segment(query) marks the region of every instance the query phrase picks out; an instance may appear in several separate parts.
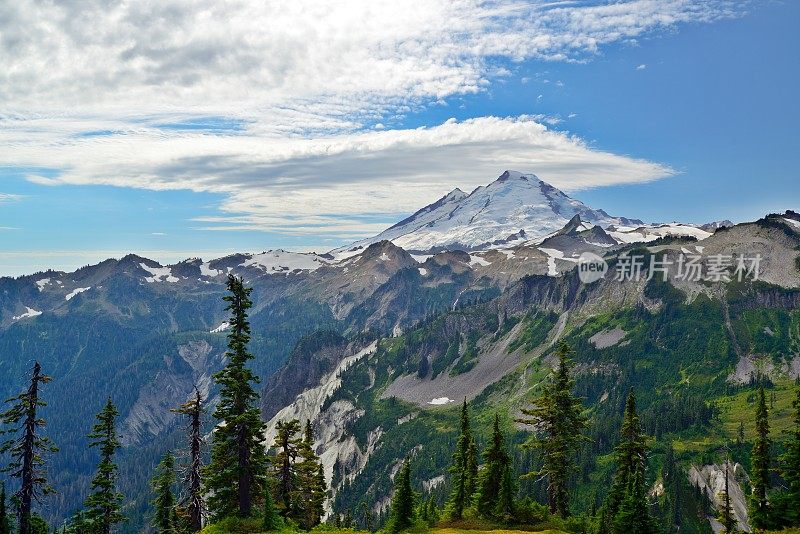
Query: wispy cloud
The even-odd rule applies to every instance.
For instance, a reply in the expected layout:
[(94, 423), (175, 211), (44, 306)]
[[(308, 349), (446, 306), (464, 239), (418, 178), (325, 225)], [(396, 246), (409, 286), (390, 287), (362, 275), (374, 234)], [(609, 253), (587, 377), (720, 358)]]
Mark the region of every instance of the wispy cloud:
[(0, 53), (4, 67), (0, 73), (0, 145), (5, 147), (0, 164), (52, 169), (52, 173), (34, 172), (27, 179), (40, 185), (101, 184), (158, 190), (179, 189), (224, 193), (221, 216), (197, 221), (201, 228), (276, 230), (280, 232), (355, 235), (372, 232), (378, 224), (357, 218), (361, 213), (392, 214), (410, 211), (457, 185), (463, 188), (481, 184), (507, 167), (534, 173), (566, 190), (651, 180), (673, 173), (663, 165), (601, 151), (568, 134), (549, 130), (533, 117), (484, 117), (419, 129), (402, 129), (403, 117), (431, 103), (444, 103), (448, 97), (485, 91), (497, 78), (511, 75), (517, 62), (532, 58), (550, 61), (588, 60), (606, 44), (632, 39), (682, 23), (707, 22), (736, 14), (737, 2), (724, 0), (632, 0), (612, 3), (531, 1), (483, 2), (476, 0), (355, 0), (351, 2), (228, 0), (57, 3), (21, 0), (9, 4), (0, 18)]
[(0, 192), (0, 203), (8, 202), (17, 201), (21, 200), (23, 198), (22, 195), (15, 194), (5, 193)]
[[(195, 133), (164, 139), (158, 131), (108, 138), (102, 143), (76, 138), (47, 147), (48, 160), (65, 171), (47, 180), (48, 184), (99, 184), (158, 190), (178, 189), (225, 194), (221, 208), (225, 215), (204, 218), (201, 228), (270, 230), (288, 233), (333, 233), (358, 236), (381, 230), (385, 223), (366, 223), (357, 217), (366, 213), (393, 214), (408, 212), (458, 186), (468, 189), (485, 183), (507, 168), (534, 173), (559, 187), (571, 191), (599, 186), (648, 181), (674, 174), (669, 167), (595, 149), (574, 136), (551, 130), (533, 117), (500, 118), (484, 117), (460, 122), (452, 119), (436, 127), (347, 133), (314, 138), (264, 138), (259, 136), (211, 137)], [(41, 146), (18, 147), (13, 156), (21, 161), (38, 156)]]
[(591, 56), (604, 44), (638, 37), (644, 33), (686, 22), (706, 22), (733, 14), (737, 2), (730, 0), (631, 0), (620, 2), (564, 2), (536, 1), (482, 2), (475, 0), (356, 0), (343, 4), (334, 2), (262, 0), (163, 0), (159, 2), (47, 2), (20, 0), (7, 6), (1, 23), (4, 37), (0, 44), (5, 66), (0, 76), (2, 108), (11, 112), (76, 108), (103, 110), (114, 107), (127, 114), (132, 109), (157, 111), (214, 108), (242, 111), (256, 104), (253, 114), (273, 106), (302, 111), (306, 99), (322, 104), (313, 111), (351, 111), (352, 99), (379, 107), (415, 98), (441, 98), (453, 94), (480, 91), (487, 75), (509, 72), (491, 58), (565, 60)]

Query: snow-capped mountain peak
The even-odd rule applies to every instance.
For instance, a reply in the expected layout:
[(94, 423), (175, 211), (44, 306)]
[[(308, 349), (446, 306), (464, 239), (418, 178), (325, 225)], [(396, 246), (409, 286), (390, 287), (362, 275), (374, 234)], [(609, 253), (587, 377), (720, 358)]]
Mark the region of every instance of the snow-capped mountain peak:
[(333, 252), (338, 253), (360, 250), (372, 243), (387, 239), (408, 251), (436, 251), (450, 249), (472, 250), (500, 245), (514, 245), (524, 241), (541, 239), (560, 230), (576, 215), (584, 222), (605, 227), (614, 224), (624, 226), (639, 226), (641, 221), (609, 216), (605, 211), (593, 209), (540, 179), (536, 175), (507, 170), (488, 185), (478, 187), (468, 194), (456, 189), (374, 237)]

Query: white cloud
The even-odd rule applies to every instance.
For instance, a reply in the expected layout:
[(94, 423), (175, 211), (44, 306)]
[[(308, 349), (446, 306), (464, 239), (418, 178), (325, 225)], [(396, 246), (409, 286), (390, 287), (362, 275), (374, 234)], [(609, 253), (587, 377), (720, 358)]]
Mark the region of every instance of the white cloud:
[(6, 4), (0, 22), (0, 52), (4, 67), (0, 73), (0, 107), (9, 113), (48, 112), (58, 109), (117, 110), (125, 115), (132, 109), (168, 112), (192, 108), (257, 115), (274, 106), (301, 113), (311, 103), (310, 116), (353, 110), (353, 103), (381, 108), (404, 101), (480, 91), (488, 74), (509, 72), (488, 58), (563, 60), (593, 54), (604, 44), (634, 38), (647, 32), (685, 22), (709, 21), (731, 14), (736, 3), (729, 0), (633, 0), (611, 3), (530, 1), (482, 2), (475, 0), (351, 0), (345, 3), (299, 0), (289, 3), (279, 0), (162, 0), (158, 2), (51, 2), (20, 0)]
[(22, 196), (20, 195), (0, 192), (0, 203), (15, 201), (21, 200)]
[(641, 64), (636, 67), (636, 70), (645, 70), (647, 67), (647, 65), (645, 64)]
[[(535, 173), (558, 186), (573, 189), (657, 179), (673, 172), (664, 166), (598, 150), (565, 133), (552, 132), (532, 118), (483, 118), (419, 129), (398, 129), (405, 116), (455, 95), (485, 91), (498, 76), (512, 76), (517, 62), (533, 58), (553, 61), (590, 59), (605, 44), (627, 40), (681, 23), (706, 22), (733, 15), (735, 2), (724, 0), (632, 0), (610, 3), (532, 1), (486, 2), (475, 0), (354, 0), (347, 2), (236, 0), (162, 0), (158, 2), (54, 2), (19, 0), (5, 4), (0, 12), (0, 121), (1, 165), (58, 169), (57, 175), (34, 172), (27, 179), (40, 185), (102, 184), (158, 190), (179, 189), (225, 194), (221, 216), (195, 221), (200, 227), (222, 229), (252, 228), (318, 235), (361, 236), (384, 225), (361, 217), (365, 214), (395, 214), (412, 210), (457, 185), (463, 188), (482, 184), (506, 168)], [(223, 118), (229, 129), (193, 130), (158, 127), (179, 121), (208, 122), (208, 117)]]
[[(417, 209), (423, 201), (431, 201), (458, 185), (466, 190), (485, 183), (506, 169), (534, 172), (557, 187), (572, 191), (591, 187), (652, 180), (673, 174), (669, 167), (592, 148), (579, 139), (562, 132), (553, 131), (531, 117), (510, 118), (485, 117), (459, 122), (452, 118), (436, 127), (335, 134), (313, 138), (265, 138), (257, 135), (211, 136), (197, 132), (165, 137), (160, 131), (143, 130), (128, 135), (109, 137), (99, 143), (93, 139), (73, 138), (42, 146), (18, 143), (11, 158), (16, 165), (46, 155), (50, 163), (64, 170), (59, 176), (47, 179), (49, 184), (101, 184), (158, 190), (178, 189), (225, 194), (222, 216), (202, 218), (200, 228), (272, 230), (295, 234), (327, 234), (357, 237), (381, 231), (386, 222), (366, 222), (358, 216), (366, 214), (399, 214)], [(14, 131), (1, 135), (13, 138)]]

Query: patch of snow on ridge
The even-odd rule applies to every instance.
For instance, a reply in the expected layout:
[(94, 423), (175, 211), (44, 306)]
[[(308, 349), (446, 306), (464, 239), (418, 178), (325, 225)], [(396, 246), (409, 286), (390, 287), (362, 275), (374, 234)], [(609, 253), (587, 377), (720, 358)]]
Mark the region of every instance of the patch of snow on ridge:
[(12, 316), (12, 320), (16, 321), (21, 319), (34, 317), (38, 316), (42, 314), (42, 312), (26, 306), (26, 312), (18, 316)]
[(37, 287), (40, 292), (43, 291), (44, 287), (49, 284), (50, 280), (50, 278), (44, 278), (35, 282), (35, 283)]
[(564, 255), (563, 252), (557, 249), (545, 248), (540, 247), (539, 250), (545, 253), (548, 257), (548, 276), (558, 276), (559, 272), (556, 263), (555, 259), (564, 259)]
[(245, 267), (254, 267), (269, 272), (291, 272), (297, 270), (302, 270), (313, 271), (330, 262), (317, 254), (309, 253), (297, 253), (280, 250), (268, 251), (254, 255), (241, 265)]
[(655, 240), (662, 237), (693, 237), (700, 241), (712, 235), (712, 233), (692, 225), (677, 223), (635, 227), (616, 227), (612, 230), (606, 231), (612, 238), (621, 243), (647, 242)]
[(492, 263), (486, 260), (482, 257), (475, 255), (470, 255), (470, 260), (469, 265), (470, 267), (474, 267), (476, 265), (484, 266), (488, 266)]
[(220, 325), (209, 331), (209, 333), (218, 333), (222, 332), (226, 330), (230, 327), (229, 321), (225, 321), (220, 324)]
[(77, 288), (69, 293), (65, 296), (65, 300), (68, 301), (70, 300), (77, 295), (90, 289), (91, 289), (91, 285), (90, 287), (81, 288)]
[(800, 229), (800, 221), (798, 221), (788, 218), (784, 218), (784, 222), (785, 221), (796, 228)]
[(428, 271), (424, 268), (420, 267), (418, 269), (420, 275), (422, 276), (426, 276)]
[(165, 281), (170, 283), (174, 283), (179, 281), (178, 277), (173, 276), (170, 267), (149, 267), (144, 263), (140, 263), (141, 268), (149, 272), (153, 276), (144, 278), (149, 283)]
[(449, 403), (454, 402), (454, 400), (447, 397), (437, 397), (439, 398), (435, 398), (428, 402), (428, 404), (433, 405), (445, 405)]
[(224, 273), (220, 270), (210, 268), (210, 262), (205, 262), (200, 264), (200, 270), (201, 276), (211, 277), (215, 277)]

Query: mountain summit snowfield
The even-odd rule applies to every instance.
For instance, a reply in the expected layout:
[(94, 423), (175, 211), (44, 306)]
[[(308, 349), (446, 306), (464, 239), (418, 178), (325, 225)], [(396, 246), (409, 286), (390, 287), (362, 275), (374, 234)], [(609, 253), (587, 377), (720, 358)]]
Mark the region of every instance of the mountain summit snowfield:
[(593, 209), (540, 179), (536, 175), (507, 170), (488, 186), (480, 186), (468, 194), (457, 188), (435, 202), (425, 207), (376, 236), (333, 251), (334, 254), (355, 251), (385, 239), (411, 252), (432, 252), (457, 249), (476, 250), (540, 240), (560, 230), (577, 214), (584, 223), (604, 227), (628, 228), (644, 226), (641, 220), (611, 216), (601, 209)]

